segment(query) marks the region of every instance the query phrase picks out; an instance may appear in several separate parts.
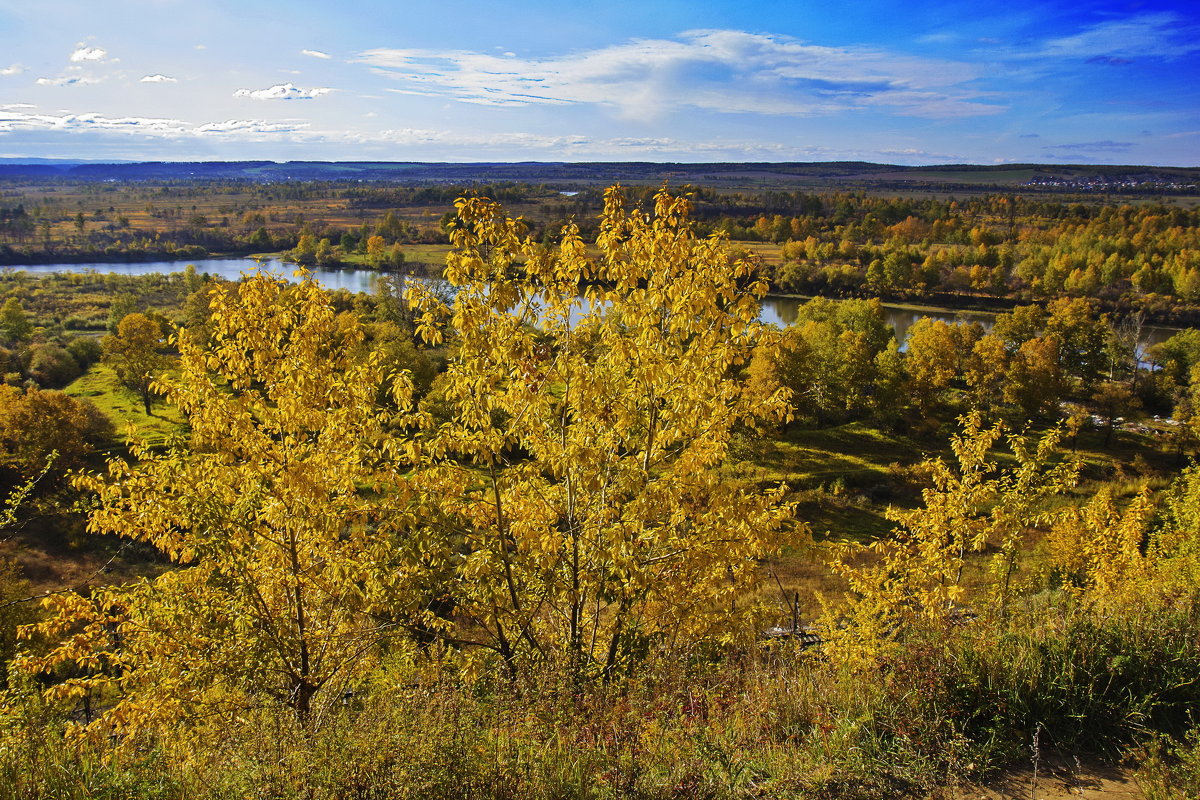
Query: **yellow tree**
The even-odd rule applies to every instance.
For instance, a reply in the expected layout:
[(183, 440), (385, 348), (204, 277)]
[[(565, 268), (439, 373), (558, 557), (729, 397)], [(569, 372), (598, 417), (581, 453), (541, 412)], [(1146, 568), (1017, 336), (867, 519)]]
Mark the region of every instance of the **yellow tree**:
[(1091, 400), (1099, 414), (1106, 419), (1104, 446), (1108, 447), (1111, 443), (1112, 436), (1117, 421), (1120, 417), (1132, 415), (1140, 411), (1141, 403), (1128, 384), (1122, 381), (1106, 381), (1099, 384), (1092, 395)]
[(1153, 559), (1152, 553), (1144, 551), (1155, 509), (1148, 490), (1143, 490), (1125, 509), (1118, 509), (1110, 487), (1103, 487), (1089, 502), (1079, 507), (1069, 507), (1057, 515), (1046, 538), (1051, 567), (1066, 588), (1079, 596), (1089, 595), (1102, 602), (1122, 597), (1127, 600), (1143, 593), (1146, 588), (1144, 582)]
[(578, 678), (611, 675), (639, 653), (682, 647), (734, 634), (733, 622), (752, 609), (741, 597), (757, 576), (759, 559), (776, 549), (789, 510), (777, 492), (763, 492), (722, 480), (717, 471), (735, 426), (778, 417), (785, 411), (784, 392), (752, 396), (739, 376), (762, 329), (756, 320), (766, 286), (753, 262), (732, 258), (725, 238), (698, 239), (688, 224), (688, 200), (660, 192), (651, 215), (627, 210), (619, 188), (607, 194), (594, 262), (574, 226), (564, 228), (559, 246), (549, 249), (527, 238), (522, 225), (486, 199), (459, 200), (446, 276), (459, 290), (450, 308), (417, 286), (413, 302), (423, 310), (418, 330), (436, 340), (440, 322), (450, 317), (458, 336), (456, 353), (440, 383), (441, 400), (451, 416), (424, 445), (432, 463), (421, 479), (456, 522), (452, 532), (462, 551), (454, 600), (464, 636), (498, 653), (512, 675), (532, 663), (559, 662)]
[(404, 414), (412, 389), (405, 379), (391, 381), (392, 400), (380, 406), (377, 393), (387, 377), (377, 358), (361, 356), (363, 333), (354, 317), (336, 314), (322, 289), (311, 280), (289, 287), (280, 279), (259, 273), (228, 292), (213, 291), (208, 342), (196, 343), (180, 335), (180, 373), (157, 386), (188, 420), (191, 435), (158, 452), (135, 446), (136, 465), (111, 460), (106, 475), (80, 479), (99, 496), (88, 529), (128, 537), (158, 550), (175, 565), (157, 578), (95, 590), (90, 595), (62, 594), (47, 599), (47, 619), (25, 633), (50, 639), (49, 650), (22, 663), (30, 671), (68, 668), (81, 675), (47, 690), (54, 700), (101, 694), (110, 707), (93, 725), (101, 731), (133, 732), (183, 718), (220, 720), (249, 707), (278, 701), (307, 719), (369, 667), (381, 638), (412, 608), (404, 548), (418, 547), (419, 536), (411, 531), (403, 483), (394, 477), (404, 446), (391, 427), (412, 424)]
[(1007, 368), (1008, 354), (1001, 338), (993, 334), (988, 334), (980, 338), (974, 345), (968, 361), (964, 380), (971, 391), (974, 406), (990, 412), (1001, 398)]
[(379, 235), (374, 235), (367, 238), (366, 249), (368, 263), (374, 266), (381, 264), (386, 256), (387, 246), (385, 239)]
[(0, 311), (0, 333), (6, 341), (17, 343), (28, 340), (34, 331), (34, 327), (16, 297), (8, 297)]
[(97, 446), (112, 435), (112, 425), (90, 401), (76, 399), (58, 391), (31, 389), (23, 392), (15, 387), (0, 384), (0, 464), (13, 466), (24, 480), (39, 474), (46, 468), (48, 460), (53, 460), (53, 473), (56, 479), (68, 471), (84, 467)]
[(928, 411), (941, 393), (947, 389), (960, 372), (962, 363), (971, 351), (980, 333), (974, 326), (953, 324), (923, 316), (909, 328), (907, 334), (907, 368), (912, 378), (912, 386), (916, 401), (923, 411)]
[(979, 411), (961, 417), (962, 432), (950, 440), (956, 463), (952, 465), (937, 459), (928, 462), (933, 484), (922, 492), (923, 505), (915, 509), (889, 509), (888, 518), (898, 524), (893, 536), (882, 538), (868, 545), (848, 544), (839, 547), (830, 566), (847, 581), (850, 590), (845, 604), (826, 603), (826, 626), (833, 657), (851, 661), (875, 659), (897, 637), (914, 624), (944, 624), (967, 598), (963, 577), (970, 560), (991, 549), (990, 589), (975, 600), (991, 600), (994, 611), (1005, 611), (1024, 533), (1039, 517), (1039, 505), (1046, 497), (1073, 485), (1079, 467), (1071, 461), (1051, 462), (1062, 431), (1055, 428), (1032, 446), (1019, 437), (1008, 437), (1016, 464), (1001, 469), (989, 453), (1002, 436), (1002, 425), (983, 427)]
[(1049, 337), (1038, 337), (1025, 341), (1010, 358), (1003, 383), (1004, 401), (1018, 405), (1029, 418), (1052, 414), (1061, 400), (1069, 391), (1069, 379), (1060, 366), (1058, 341)]
[(1048, 568), (1061, 585), (1085, 605), (1118, 612), (1158, 605), (1186, 606), (1200, 587), (1200, 469), (1193, 465), (1182, 472), (1170, 487), (1155, 498), (1147, 487), (1126, 503), (1117, 502), (1110, 487), (1103, 487), (1085, 504), (1059, 512), (1047, 536)]

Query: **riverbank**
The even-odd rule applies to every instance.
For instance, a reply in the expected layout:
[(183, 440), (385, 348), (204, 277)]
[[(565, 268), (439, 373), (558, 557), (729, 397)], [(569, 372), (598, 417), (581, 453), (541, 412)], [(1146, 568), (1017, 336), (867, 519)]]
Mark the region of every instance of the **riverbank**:
[[(887, 308), (939, 317), (960, 312), (991, 316), (1007, 312), (1020, 305), (1048, 302), (1051, 298), (1024, 296), (1001, 296), (944, 292), (929, 292), (925, 294), (846, 292), (819, 295), (769, 291), (766, 297), (767, 301), (804, 303), (818, 296), (833, 299), (879, 299)], [(302, 265), (286, 259), (287, 252), (225, 251), (208, 253), (203, 251), (196, 255), (167, 254), (161, 257), (148, 254), (141, 258), (91, 257), (33, 259), (22, 263), (6, 263), (0, 257), (0, 269), (46, 268), (32, 271), (68, 271), (57, 267), (79, 266), (102, 272), (104, 266), (129, 265), (179, 265), (180, 269), (160, 270), (166, 272), (180, 271), (189, 263), (196, 264), (198, 270), (236, 281), (241, 274), (228, 274), (227, 270), (206, 268), (197, 262), (238, 261), (275, 263), (290, 270)], [(352, 255), (341, 261), (319, 265), (306, 265), (313, 273), (337, 271), (346, 273), (361, 272), (373, 274), (411, 274), (421, 277), (437, 277), (449, 245), (412, 245), (405, 247), (406, 260), (402, 266), (388, 269), (372, 266), (363, 255)], [(1167, 328), (1200, 327), (1200, 306), (1164, 306), (1168, 299), (1150, 295), (1150, 302), (1140, 306), (1094, 298), (1102, 311), (1122, 316), (1142, 312), (1146, 323)]]
[[(966, 294), (951, 292), (932, 292), (917, 296), (905, 294), (833, 293), (822, 295), (776, 292), (769, 292), (766, 297), (806, 302), (816, 297), (825, 297), (831, 299), (878, 299), (888, 308), (917, 311), (934, 310), (942, 313), (949, 311), (995, 316), (1022, 305), (1050, 303), (1054, 298), (1027, 296), (1001, 296)], [(1136, 306), (1127, 302), (1114, 302), (1095, 297), (1089, 298), (1097, 303), (1100, 311), (1123, 317), (1140, 312), (1144, 314), (1143, 322), (1157, 326), (1171, 328), (1200, 327), (1200, 306), (1166, 306), (1167, 298), (1151, 294), (1146, 305)]]
[[(75, 272), (113, 273), (128, 276), (181, 273), (186, 265), (194, 265), (196, 272), (234, 281), (241, 279), (246, 272), (264, 267), (290, 277), (299, 266), (282, 260), (279, 253), (253, 253), (242, 256), (219, 257), (173, 261), (104, 262), (31, 264), (1, 270), (23, 271), (33, 275)], [(897, 303), (891, 299), (881, 300), (888, 323), (894, 330), (898, 341), (903, 343), (907, 328), (923, 316), (952, 323), (965, 318), (990, 328), (994, 316), (1009, 309), (1018, 302), (1014, 300), (994, 305), (981, 298), (946, 294), (947, 305), (922, 304), (905, 297)], [(360, 265), (308, 267), (309, 272), (326, 288), (336, 291), (375, 293), (380, 277), (390, 274), (405, 274), (414, 279), (426, 279), (437, 270), (424, 269), (416, 262), (405, 264), (408, 269), (387, 272)], [(764, 322), (781, 326), (793, 324), (801, 306), (813, 299), (812, 295), (773, 293), (764, 297), (760, 319)], [(1144, 342), (1149, 345), (1166, 339), (1178, 330), (1175, 324), (1151, 323), (1143, 325)]]

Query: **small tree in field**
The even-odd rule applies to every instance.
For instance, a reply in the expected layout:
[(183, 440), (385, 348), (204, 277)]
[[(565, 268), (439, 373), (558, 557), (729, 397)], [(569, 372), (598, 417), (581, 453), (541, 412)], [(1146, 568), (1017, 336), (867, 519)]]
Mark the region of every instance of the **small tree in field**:
[(34, 327), (16, 297), (9, 297), (0, 309), (0, 338), (9, 342), (19, 343), (29, 339), (34, 331)]
[(104, 359), (115, 371), (119, 385), (136, 396), (142, 402), (146, 414), (151, 415), (154, 394), (153, 386), (160, 372), (166, 368), (168, 359), (161, 351), (165, 344), (161, 327), (157, 321), (140, 313), (132, 313), (123, 317), (118, 324), (116, 335), (106, 335), (102, 341)]
[(447, 317), (458, 334), (456, 355), (437, 388), (450, 419), (424, 444), (430, 460), (420, 482), (455, 521), (448, 534), (462, 552), (452, 599), (468, 638), (498, 653), (512, 674), (529, 663), (559, 662), (578, 678), (612, 674), (642, 652), (677, 649), (736, 634), (751, 608), (741, 597), (757, 576), (759, 559), (776, 550), (789, 509), (775, 492), (754, 491), (724, 480), (716, 472), (736, 426), (777, 419), (785, 410), (785, 392), (755, 397), (738, 376), (765, 330), (756, 320), (766, 285), (750, 261), (733, 259), (725, 238), (698, 239), (689, 227), (687, 199), (659, 193), (652, 214), (627, 211), (619, 189), (608, 191), (597, 243), (601, 255), (593, 261), (573, 225), (564, 229), (559, 246), (549, 249), (528, 238), (520, 221), (507, 218), (499, 205), (483, 199), (459, 200), (446, 276), (459, 289), (451, 308), (417, 286), (413, 302), (423, 310), (419, 331), (434, 341)]

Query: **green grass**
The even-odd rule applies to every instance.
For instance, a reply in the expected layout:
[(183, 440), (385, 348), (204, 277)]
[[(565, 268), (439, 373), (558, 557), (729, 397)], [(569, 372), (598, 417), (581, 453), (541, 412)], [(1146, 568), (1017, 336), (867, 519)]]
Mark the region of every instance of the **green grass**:
[[(916, 495), (915, 474), (907, 469), (928, 457), (928, 448), (911, 440), (875, 429), (862, 422), (824, 428), (791, 430), (755, 443), (753, 460), (767, 482), (783, 481), (793, 488), (797, 519), (805, 524), (817, 540), (850, 540), (866, 543), (886, 535), (895, 527), (885, 516), (888, 505), (911, 505)], [(800, 591), (807, 599), (813, 591), (837, 594), (843, 585), (815, 560), (812, 551), (788, 549), (771, 561), (770, 568), (786, 592)]]
[[(444, 267), (447, 253), (452, 249), (450, 245), (442, 244), (410, 244), (400, 246), (405, 257), (405, 264), (409, 266), (424, 266), (434, 268), (439, 272)], [(361, 253), (350, 253), (342, 256), (342, 260), (346, 265), (358, 268), (370, 269), (371, 267), (366, 255)]]
[(147, 416), (139, 399), (117, 387), (115, 374), (110, 368), (102, 364), (96, 364), (86, 373), (65, 388), (65, 393), (73, 397), (89, 400), (109, 418), (122, 441), (126, 439), (131, 424), (137, 436), (143, 438), (152, 446), (161, 445), (171, 436), (182, 430), (183, 420), (176, 409), (159, 402), (152, 406), (153, 416)]
[(778, 438), (762, 442), (756, 462), (775, 480), (784, 480), (794, 485), (814, 486), (840, 480), (844, 485), (862, 486), (888, 477), (890, 465), (916, 463), (926, 456), (926, 449), (905, 438), (891, 435), (857, 422), (835, 427), (805, 430), (790, 430)]
[(403, 246), (402, 250), (408, 263), (422, 263), (437, 266), (445, 265), (446, 254), (452, 249), (450, 245), (442, 244), (412, 244)]
[(797, 508), (797, 517), (805, 521), (814, 535), (819, 539), (851, 540), (861, 543), (868, 543), (884, 535), (893, 529), (894, 524), (885, 517), (883, 509), (831, 502), (801, 502)]

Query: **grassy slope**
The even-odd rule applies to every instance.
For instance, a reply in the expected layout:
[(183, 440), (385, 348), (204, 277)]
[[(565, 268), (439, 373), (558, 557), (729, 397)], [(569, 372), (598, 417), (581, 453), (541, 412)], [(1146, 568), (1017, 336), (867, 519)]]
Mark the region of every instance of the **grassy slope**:
[[(917, 505), (928, 475), (918, 466), (929, 457), (950, 458), (947, 437), (956, 429), (952, 421), (944, 425), (940, 434), (923, 440), (882, 431), (860, 422), (826, 428), (794, 430), (753, 443), (750, 453), (742, 455), (757, 468), (756, 478), (767, 483), (783, 481), (793, 488), (797, 520), (807, 525), (817, 543), (815, 551), (802, 536), (766, 567), (771, 574), (764, 590), (769, 597), (800, 591), (803, 617), (816, 613), (815, 592), (835, 595), (843, 590), (842, 584), (822, 563), (824, 541), (849, 540), (865, 543), (890, 534), (894, 526), (886, 517), (889, 506), (910, 507)], [(1102, 430), (1082, 430), (1076, 442), (1062, 441), (1060, 451), (1080, 458), (1081, 466), (1080, 486), (1071, 494), (1051, 499), (1050, 506), (1072, 505), (1093, 494), (1104, 483), (1109, 485), (1120, 503), (1131, 498), (1145, 486), (1162, 489), (1179, 467), (1155, 436), (1119, 430), (1106, 449)], [(1025, 572), (1037, 571), (1044, 557), (1038, 545), (1041, 536), (1034, 534), (1024, 558)], [(988, 555), (978, 557), (965, 577), (969, 585), (978, 580)], [(1000, 464), (1012, 461), (1001, 447), (995, 455)]]
[(102, 364), (96, 364), (86, 373), (65, 388), (65, 394), (92, 402), (109, 418), (118, 434), (118, 441), (126, 441), (131, 430), (135, 436), (145, 439), (152, 446), (162, 445), (171, 435), (179, 432), (184, 422), (176, 409), (158, 402), (152, 408), (153, 416), (147, 416), (139, 399), (117, 387), (115, 374), (110, 368)]

